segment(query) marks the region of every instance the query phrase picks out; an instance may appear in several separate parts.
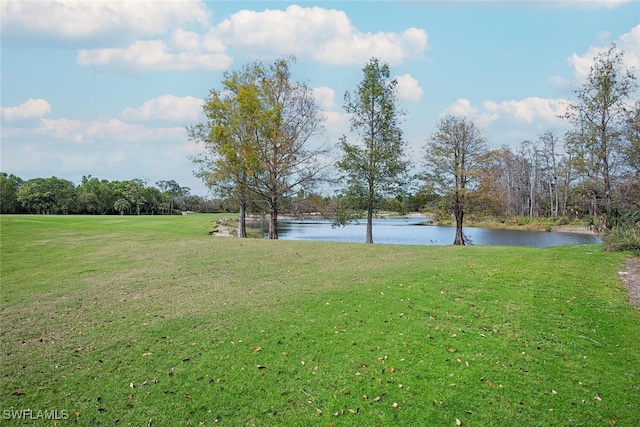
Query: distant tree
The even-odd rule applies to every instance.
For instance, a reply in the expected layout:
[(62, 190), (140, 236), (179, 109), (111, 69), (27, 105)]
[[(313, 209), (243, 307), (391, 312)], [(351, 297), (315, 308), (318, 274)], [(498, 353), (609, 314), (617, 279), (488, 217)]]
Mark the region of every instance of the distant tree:
[(80, 213), (93, 214), (100, 213), (98, 207), (100, 203), (98, 198), (95, 193), (89, 192), (79, 192), (78, 198)]
[(172, 215), (176, 203), (178, 198), (189, 195), (190, 189), (187, 187), (182, 187), (174, 180), (162, 180), (155, 182), (161, 192), (164, 200), (168, 205), (168, 213)]
[(624, 134), (626, 141), (625, 148), (626, 162), (632, 173), (636, 178), (640, 179), (640, 101), (636, 101), (632, 108), (630, 108), (627, 114), (624, 126)]
[(159, 189), (155, 187), (151, 186), (147, 186), (142, 189), (141, 194), (142, 204), (141, 208), (144, 213), (152, 215), (157, 213), (161, 211), (160, 205), (162, 204), (164, 199), (163, 195)]
[(539, 216), (539, 200), (538, 196), (540, 184), (540, 151), (538, 147), (534, 142), (527, 140), (520, 142), (518, 154), (524, 161), (524, 166), (523, 171), (526, 176), (525, 181), (528, 187), (528, 195), (526, 204), (528, 208), (528, 212), (527, 215), (531, 218)]
[(17, 194), (17, 199), (28, 212), (43, 214), (67, 214), (73, 212), (77, 209), (77, 203), (75, 186), (72, 182), (54, 177), (49, 178), (37, 178), (29, 180), (22, 185)]
[[(397, 91), (397, 80), (391, 79), (388, 63), (381, 64), (378, 59), (373, 58), (363, 67), (364, 78), (353, 93), (346, 92), (344, 100), (344, 110), (351, 115), (351, 132), (357, 133), (359, 143), (353, 144), (349, 143), (346, 136), (342, 137), (339, 143), (342, 155), (336, 166), (346, 175), (346, 207), (366, 211), (367, 220), (365, 242), (373, 244), (372, 221), (374, 212), (386, 202), (386, 198), (398, 194), (410, 163), (405, 158), (404, 149), (406, 145), (399, 125), (400, 117), (404, 114), (396, 105)], [(344, 225), (350, 218), (349, 213), (338, 218), (338, 222)]]
[(606, 217), (612, 213), (612, 196), (614, 180), (618, 175), (622, 157), (623, 130), (625, 117), (625, 105), (637, 87), (635, 75), (623, 64), (623, 52), (612, 45), (608, 50), (597, 55), (584, 84), (576, 92), (577, 102), (570, 104), (566, 118), (574, 125), (573, 136), (570, 140), (573, 144), (572, 148), (577, 155), (576, 159), (589, 180), (597, 179), (602, 187), (604, 199), (604, 212)]
[(485, 139), (480, 131), (473, 122), (464, 117), (452, 116), (445, 116), (439, 123), (436, 132), (432, 134), (426, 146), (426, 152), (425, 159), (431, 173), (431, 177), (438, 183), (442, 191), (450, 196), (451, 202), (451, 207), (456, 223), (456, 233), (453, 245), (465, 245), (466, 241), (463, 232), (463, 221), (469, 198), (468, 192), (472, 182), (478, 178), (480, 167), (486, 160), (487, 149)]
[(74, 183), (68, 180), (54, 177), (47, 179), (55, 195), (56, 204), (55, 205), (54, 213), (59, 214), (67, 214), (76, 212), (78, 207), (76, 187)]
[(1, 172), (0, 175), (0, 213), (6, 214), (7, 213), (19, 213), (22, 209), (17, 197), (18, 192), (24, 183), (22, 179), (12, 174)]
[(124, 211), (129, 211), (131, 207), (129, 201), (123, 198), (122, 198), (115, 201), (114, 204), (113, 208), (121, 214), (119, 215), (124, 215)]
[(144, 199), (142, 195), (143, 190), (145, 187), (145, 182), (141, 179), (135, 179), (131, 180), (122, 182), (121, 189), (125, 196), (126, 200), (130, 202), (131, 206), (135, 206), (136, 210), (136, 215), (140, 215), (141, 211), (141, 207), (144, 202)]
[(181, 205), (183, 210), (186, 211), (202, 212), (206, 202), (201, 196), (193, 195), (185, 195), (181, 200)]
[(117, 182), (110, 182), (104, 179), (101, 180), (88, 174), (88, 176), (82, 176), (81, 184), (77, 188), (77, 192), (79, 196), (80, 207), (84, 212), (88, 213), (107, 214), (113, 211), (113, 204), (119, 197), (116, 191), (118, 184)]
[(559, 143), (559, 139), (553, 131), (547, 131), (539, 135), (538, 139), (541, 146), (540, 151), (544, 167), (542, 173), (547, 188), (549, 199), (549, 214), (553, 217), (558, 217), (560, 198), (558, 180), (558, 163), (560, 158), (558, 153)]

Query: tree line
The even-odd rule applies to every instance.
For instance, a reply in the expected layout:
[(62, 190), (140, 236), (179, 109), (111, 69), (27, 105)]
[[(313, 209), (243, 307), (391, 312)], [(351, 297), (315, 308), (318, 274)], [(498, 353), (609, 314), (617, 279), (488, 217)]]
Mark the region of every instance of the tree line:
[(97, 214), (101, 215), (118, 214), (175, 214), (184, 211), (212, 211), (222, 208), (222, 204), (206, 200), (198, 196), (191, 195), (189, 187), (182, 187), (173, 180), (156, 182), (154, 186), (149, 186), (145, 181), (138, 179), (119, 181), (111, 181), (90, 176), (83, 176), (81, 183), (77, 186), (71, 181), (55, 177), (24, 180), (12, 174), (0, 172), (0, 212), (4, 214), (13, 213), (54, 214)]
[[(448, 115), (438, 122), (436, 131), (428, 137), (418, 163), (407, 158), (401, 124), (405, 112), (397, 105), (397, 81), (391, 78), (388, 64), (373, 58), (364, 66), (362, 82), (344, 97), (344, 109), (350, 118), (350, 136), (343, 136), (338, 143), (339, 155), (335, 158), (329, 157), (327, 148), (312, 138), (323, 133), (323, 117), (306, 83), (292, 80), (290, 70), (294, 57), (281, 58), (271, 64), (256, 62), (224, 74), (221, 89), (211, 91), (203, 107), (207, 121), (188, 127), (189, 138), (204, 145), (204, 153), (192, 159), (198, 167), (197, 175), (218, 194), (236, 201), (240, 208), (238, 237), (246, 237), (244, 223), (248, 202), (256, 199), (269, 206), (270, 222), (269, 238), (277, 238), (277, 219), (284, 200), (297, 192), (307, 192), (320, 182), (327, 184), (337, 193), (324, 208), (337, 225), (345, 225), (355, 218), (367, 217), (366, 242), (373, 243), (372, 218), (376, 211), (394, 205), (398, 210), (427, 209), (435, 216), (451, 216), (455, 221), (457, 230), (454, 244), (466, 244), (462, 228), (465, 215), (590, 218), (592, 225), (602, 230), (610, 229), (625, 218), (640, 218), (640, 102), (632, 100), (638, 85), (633, 70), (625, 67), (622, 52), (613, 44), (608, 50), (598, 55), (584, 84), (575, 92), (576, 101), (567, 101), (566, 119), (573, 129), (561, 136), (551, 129), (541, 133), (536, 140), (519, 141), (515, 147), (490, 148), (482, 131), (467, 117)], [(418, 175), (410, 175), (412, 165), (422, 170)]]
[[(80, 184), (76, 186), (72, 181), (55, 177), (24, 180), (16, 175), (0, 171), (0, 214), (53, 214), (108, 215), (159, 215), (180, 214), (184, 212), (215, 213), (238, 213), (239, 205), (232, 198), (215, 198), (192, 195), (188, 187), (182, 187), (173, 180), (156, 182), (152, 187), (140, 179), (120, 181), (111, 181), (90, 176), (84, 176)], [(295, 217), (320, 216), (328, 218), (335, 217), (338, 204), (337, 196), (330, 197), (313, 192), (300, 191), (296, 194), (284, 196), (281, 201), (282, 214)], [(383, 209), (399, 212), (418, 211), (424, 204), (418, 195), (416, 198), (406, 198), (401, 201), (395, 197), (388, 200)], [(269, 206), (256, 197), (247, 200), (246, 213), (256, 217), (262, 217), (269, 214)]]

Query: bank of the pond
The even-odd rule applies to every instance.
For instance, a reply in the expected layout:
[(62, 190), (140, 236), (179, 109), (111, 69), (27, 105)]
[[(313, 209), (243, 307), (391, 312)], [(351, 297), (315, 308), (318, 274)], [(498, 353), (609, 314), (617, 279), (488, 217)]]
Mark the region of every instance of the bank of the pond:
[[(597, 233), (593, 230), (583, 221), (569, 221), (564, 218), (559, 219), (547, 218), (529, 218), (523, 217), (501, 218), (476, 218), (470, 216), (465, 219), (464, 227), (477, 227), (495, 229), (504, 229), (534, 231), (549, 231), (584, 234), (597, 235)], [(441, 221), (437, 222), (427, 219), (424, 224), (433, 225), (455, 225), (454, 221)]]

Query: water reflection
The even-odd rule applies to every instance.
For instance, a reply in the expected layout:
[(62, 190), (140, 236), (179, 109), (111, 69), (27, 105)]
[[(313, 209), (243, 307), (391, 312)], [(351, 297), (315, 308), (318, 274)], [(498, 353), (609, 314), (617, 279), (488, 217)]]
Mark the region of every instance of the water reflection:
[[(428, 245), (452, 245), (455, 235), (455, 226), (423, 226), (425, 218), (410, 218), (408, 219), (378, 219), (373, 221), (373, 242), (381, 244)], [(545, 247), (569, 244), (588, 244), (602, 242), (598, 236), (586, 234), (493, 229), (474, 227), (464, 227), (464, 233), (474, 245), (492, 245)], [(332, 228), (330, 220), (279, 220), (278, 234), (281, 240), (306, 240), (362, 243), (365, 239), (366, 221), (362, 220), (344, 227)], [(268, 223), (264, 221), (251, 222), (251, 226), (259, 228), (268, 237)]]

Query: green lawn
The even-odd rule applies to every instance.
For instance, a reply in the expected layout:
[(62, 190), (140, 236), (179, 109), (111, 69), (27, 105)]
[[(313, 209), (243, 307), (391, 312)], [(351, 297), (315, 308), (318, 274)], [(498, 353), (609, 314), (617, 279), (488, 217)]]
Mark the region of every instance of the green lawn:
[[(184, 425), (385, 426), (581, 426), (640, 426), (640, 311), (628, 304), (626, 291), (617, 274), (625, 255), (602, 252), (599, 244), (551, 248), (400, 246), (232, 239), (208, 236), (214, 215), (189, 215), (169, 217), (0, 216), (1, 320), (0, 410), (3, 422), (15, 411), (32, 409), (26, 424), (168, 426)], [(57, 410), (60, 420), (31, 420), (43, 411)]]

